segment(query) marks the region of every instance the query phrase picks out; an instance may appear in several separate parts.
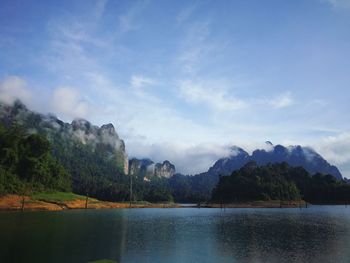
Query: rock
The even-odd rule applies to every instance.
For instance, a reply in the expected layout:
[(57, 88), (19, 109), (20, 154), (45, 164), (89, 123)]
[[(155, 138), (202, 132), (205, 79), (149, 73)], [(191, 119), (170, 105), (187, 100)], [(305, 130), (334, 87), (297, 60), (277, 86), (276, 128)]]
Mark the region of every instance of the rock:
[(153, 176), (160, 177), (170, 178), (171, 177), (175, 174), (175, 166), (172, 164), (167, 160), (162, 163), (154, 163), (152, 160), (148, 159), (142, 159), (132, 158), (129, 162), (129, 174), (134, 176), (138, 176), (144, 178), (149, 178)]
[(38, 133), (44, 135), (49, 140), (53, 141), (58, 135), (62, 137), (67, 141), (75, 140), (81, 142), (82, 144), (91, 146), (92, 151), (97, 149), (110, 158), (114, 158), (117, 163), (123, 170), (125, 174), (128, 174), (128, 157), (125, 148), (124, 141), (120, 139), (112, 123), (103, 125), (100, 127), (92, 124), (87, 120), (79, 118), (73, 120), (70, 124), (62, 121), (52, 114), (45, 115), (28, 110), (20, 101), (16, 101), (13, 105), (5, 105), (0, 103), (0, 122), (8, 127), (13, 124), (20, 125), (30, 133)]
[(337, 167), (331, 165), (320, 155), (310, 147), (294, 146), (285, 147), (281, 145), (272, 146), (274, 145), (270, 142), (266, 142), (270, 150), (260, 149), (254, 150), (251, 156), (242, 149), (238, 147), (232, 147), (232, 155), (228, 157), (219, 159), (208, 171), (207, 174), (215, 176), (222, 175), (228, 175), (244, 166), (248, 161), (255, 161), (259, 166), (268, 164), (269, 163), (275, 163), (286, 162), (292, 166), (301, 166), (306, 169), (309, 173), (314, 174), (318, 172), (325, 174), (330, 174), (338, 179), (342, 179), (342, 176)]
[(170, 178), (171, 177), (175, 174), (175, 166), (172, 164), (167, 160), (162, 163), (163, 164), (157, 163), (155, 166), (155, 176), (162, 177)]

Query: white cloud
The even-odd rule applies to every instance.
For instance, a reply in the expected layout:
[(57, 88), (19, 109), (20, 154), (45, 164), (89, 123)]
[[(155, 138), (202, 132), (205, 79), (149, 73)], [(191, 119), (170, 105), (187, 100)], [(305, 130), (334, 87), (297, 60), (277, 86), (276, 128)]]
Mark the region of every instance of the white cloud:
[(338, 165), (346, 164), (346, 163), (350, 164), (350, 132), (345, 132), (335, 136), (329, 136), (325, 138), (323, 138), (320, 142), (315, 145), (315, 148), (328, 160)]
[(187, 21), (195, 11), (197, 7), (197, 5), (196, 4), (192, 4), (181, 10), (178, 14), (176, 18), (176, 20), (178, 24), (181, 24)]
[(344, 177), (350, 178), (350, 132), (344, 132), (334, 136), (329, 136), (322, 139), (313, 143), (313, 147), (328, 161), (332, 164), (335, 164), (339, 169), (343, 176)]
[(185, 174), (195, 174), (207, 171), (207, 169), (211, 166), (220, 158), (228, 156), (231, 152), (229, 147), (224, 145), (205, 143), (207, 144), (189, 144), (173, 142), (150, 144), (143, 143), (138, 142), (137, 144), (128, 144), (129, 149), (133, 152), (133, 157), (142, 158), (150, 158), (156, 162), (161, 162), (165, 160), (168, 160), (176, 165), (176, 171)]
[(84, 25), (79, 26), (72, 22), (68, 27), (66, 23), (59, 24), (61, 23), (56, 22), (51, 24), (49, 30), (51, 36), (47, 51), (43, 51), (42, 62), (51, 72), (61, 75), (61, 79), (69, 80), (81, 75), (84, 72), (90, 71), (96, 68), (96, 58), (86, 51), (85, 44), (93, 45), (95, 47), (100, 45), (99, 40), (91, 37)]
[(154, 92), (154, 90), (155, 86), (159, 84), (159, 81), (155, 79), (142, 75), (132, 75), (130, 80), (130, 84), (131, 92), (138, 97), (138, 99), (142, 100), (151, 104), (156, 104), (160, 106), (161, 105), (161, 101), (157, 93)]
[(137, 22), (137, 18), (141, 12), (142, 12), (145, 7), (146, 3), (146, 1), (142, 2), (141, 0), (140, 2), (136, 2), (131, 6), (127, 12), (119, 16), (119, 30), (123, 33), (125, 33), (139, 29), (141, 25)]
[(88, 80), (88, 82), (92, 84), (92, 86), (97, 88), (97, 90), (102, 89), (107, 89), (113, 86), (110, 80), (103, 74), (99, 72), (88, 72), (84, 74), (86, 75), (85, 76)]
[(137, 89), (139, 89), (146, 86), (151, 85), (156, 83), (156, 81), (148, 77), (141, 75), (133, 75), (131, 78), (130, 85), (131, 83), (132, 88)]
[[(169, 141), (165, 142), (149, 143), (145, 138), (127, 141), (127, 146), (133, 157), (142, 158), (150, 158), (157, 162), (167, 159), (174, 163), (178, 172), (186, 174), (195, 174), (206, 171), (219, 159), (234, 154), (231, 147), (236, 145), (251, 154), (255, 149), (264, 149), (268, 151), (272, 150), (272, 146), (261, 141), (257, 142), (253, 140), (237, 140), (230, 143), (219, 141), (210, 143), (202, 141), (191, 143), (186, 143), (178, 141)], [(337, 165), (344, 177), (350, 177), (350, 133), (344, 133), (337, 136), (333, 136), (315, 141), (312, 145), (315, 150), (330, 163)], [(303, 145), (300, 141), (287, 143), (280, 141), (281, 145)], [(312, 159), (311, 153), (306, 148), (305, 153)]]
[[(44, 51), (48, 64), (57, 76), (58, 82), (69, 86), (56, 88), (52, 94), (49, 90), (55, 87), (54, 80), (44, 84), (47, 94), (39, 99), (48, 101), (42, 104), (41, 109), (53, 112), (66, 120), (76, 117), (84, 117), (97, 124), (113, 122), (126, 143), (128, 152), (141, 157), (150, 157), (158, 161), (168, 159), (176, 164), (180, 171), (191, 173), (205, 171), (216, 160), (224, 155), (226, 150), (225, 146), (219, 145), (235, 140), (234, 144), (250, 150), (256, 149), (257, 144), (251, 143), (252, 139), (263, 141), (267, 139), (278, 140), (294, 138), (302, 139), (303, 132), (313, 126), (319, 109), (304, 111), (305, 101), (298, 102), (299, 115), (290, 106), (297, 103), (292, 93), (272, 94), (268, 99), (257, 96), (259, 85), (240, 85), (228, 78), (223, 81), (222, 76), (226, 76), (235, 60), (221, 61), (220, 56), (229, 56), (240, 50), (230, 48), (230, 41), (234, 42), (235, 34), (225, 39), (220, 38), (222, 31), (211, 30), (210, 17), (196, 12), (196, 21), (190, 16), (198, 10), (195, 4), (184, 9), (177, 15), (177, 31), (183, 31), (174, 40), (169, 57), (166, 48), (140, 49), (140, 45), (130, 45), (121, 50), (121, 43), (130, 43), (124, 40), (122, 34), (140, 28), (145, 17), (141, 16), (146, 2), (133, 3), (125, 13), (108, 18), (120, 23), (119, 28), (106, 31), (98, 20), (104, 13), (107, 1), (98, 1), (95, 9), (87, 15), (82, 14), (60, 17), (50, 21), (48, 50)], [(348, 156), (337, 149), (327, 149), (324, 145), (323, 149), (330, 158), (346, 164)], [(151, 52), (156, 49), (168, 63), (165, 68), (162, 60), (147, 61), (147, 56), (140, 55), (145, 50)], [(19, 85), (18, 91), (10, 93), (25, 99), (25, 85)], [(191, 105), (202, 107), (193, 113), (184, 106), (184, 100)], [(283, 109), (291, 118), (287, 119), (281, 118), (280, 111), (272, 109)], [(143, 72), (147, 63), (147, 75), (140, 74), (130, 75), (134, 72)], [(235, 75), (231, 77), (240, 79), (240, 71), (231, 70)], [(180, 92), (181, 101), (176, 97), (173, 89)], [(211, 110), (209, 117), (203, 106)], [(1, 85), (0, 99), (4, 97)], [(336, 128), (327, 122), (327, 128)], [(320, 122), (325, 123), (324, 113)], [(101, 105), (91, 110), (92, 105)], [(319, 105), (316, 100), (312, 106)]]
[(184, 36), (179, 53), (177, 57), (177, 61), (180, 67), (185, 73), (190, 74), (195, 74), (202, 65), (202, 60), (207, 57), (210, 52), (213, 51), (218, 52), (216, 51), (220, 49), (218, 47), (208, 40), (210, 33), (210, 22), (206, 21), (194, 23), (186, 27), (187, 29)]
[(123, 15), (119, 17), (119, 21), (120, 29), (122, 32), (126, 32), (138, 29), (139, 26), (135, 24), (132, 17), (129, 15)]
[(294, 104), (294, 100), (290, 92), (286, 92), (286, 93), (280, 95), (276, 97), (271, 99), (270, 101), (267, 101), (267, 105), (268, 104), (274, 108), (274, 109), (278, 109), (288, 107)]
[(350, 9), (350, 1), (348, 0), (323, 0), (324, 2), (328, 2), (333, 8), (342, 9)]
[(231, 95), (229, 91), (226, 87), (220, 86), (219, 87), (220, 83), (215, 83), (195, 82), (190, 80), (186, 80), (181, 82), (179, 86), (180, 96), (188, 102), (196, 104), (203, 104), (204, 106), (208, 106), (215, 110), (222, 111), (229, 111), (241, 109), (246, 107), (249, 105), (244, 101), (239, 99)]
[[(129, 147), (129, 143), (134, 143), (137, 139), (142, 137), (149, 143), (160, 141), (171, 141), (175, 138), (185, 142), (202, 141), (206, 138), (212, 139), (208, 130), (189, 118), (184, 117), (178, 109), (169, 104), (167, 100), (159, 98), (150, 85), (159, 84), (160, 80), (148, 77), (142, 74), (130, 76), (129, 85), (130, 88), (122, 88), (115, 85), (114, 82), (101, 72), (92, 72), (87, 75), (89, 82), (90, 89), (93, 89), (95, 95), (94, 102), (99, 101), (103, 101), (103, 106), (94, 108), (94, 113), (100, 111), (93, 116), (89, 116), (90, 120), (100, 125), (106, 122), (113, 122), (118, 129), (118, 133), (126, 140), (127, 148)], [(179, 134), (179, 129), (183, 130), (192, 131)], [(99, 116), (95, 120), (94, 116)], [(139, 133), (135, 135), (135, 130)]]
[(95, 15), (98, 20), (103, 14), (108, 3), (108, 0), (97, 0), (96, 3), (95, 9), (94, 12), (95, 10)]
[(29, 90), (28, 90), (26, 81), (21, 78), (17, 76), (10, 76), (6, 78), (1, 82), (0, 83), (0, 101), (7, 104), (13, 104), (13, 102), (17, 99), (21, 100), (24, 103), (29, 103), (32, 97), (32, 95)]
[(89, 14), (85, 16), (81, 15), (73, 15), (68, 13), (63, 16), (56, 16), (49, 20), (47, 24), (48, 40), (48, 44), (46, 49), (40, 51), (40, 55), (41, 62), (47, 69), (59, 76), (60, 80), (71, 80), (82, 79), (87, 72), (94, 72), (99, 71), (104, 67), (104, 63), (116, 55), (121, 56), (127, 52), (127, 48), (122, 47), (117, 43), (115, 43), (116, 32), (101, 32), (100, 27), (100, 19), (103, 14), (108, 1), (98, 1), (95, 6)]
[(66, 119), (72, 119), (77, 117), (86, 118), (88, 117), (89, 110), (88, 103), (82, 99), (82, 97), (76, 89), (69, 87), (60, 87), (55, 89), (52, 97), (52, 107), (55, 113), (62, 117)]

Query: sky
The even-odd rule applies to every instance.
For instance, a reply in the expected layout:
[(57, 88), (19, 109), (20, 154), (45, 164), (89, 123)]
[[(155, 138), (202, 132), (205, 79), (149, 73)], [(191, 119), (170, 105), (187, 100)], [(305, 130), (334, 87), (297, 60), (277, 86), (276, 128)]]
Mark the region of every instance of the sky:
[(31, 109), (43, 113), (52, 113), (68, 123), (75, 118), (85, 118), (95, 124), (113, 123), (119, 135), (126, 142), (126, 149), (130, 157), (148, 157), (158, 162), (167, 159), (176, 165), (177, 171), (188, 174), (206, 171), (216, 160), (230, 154), (230, 146), (237, 145), (249, 151), (263, 147), (266, 140), (275, 144), (311, 146), (331, 163), (337, 165), (344, 177), (350, 177), (350, 123), (349, 119), (350, 79), (350, 0), (293, 0), (172, 1), (168, 0), (122, 1), (103, 0), (59, 1), (1, 0), (0, 5), (0, 100), (10, 103), (19, 98)]

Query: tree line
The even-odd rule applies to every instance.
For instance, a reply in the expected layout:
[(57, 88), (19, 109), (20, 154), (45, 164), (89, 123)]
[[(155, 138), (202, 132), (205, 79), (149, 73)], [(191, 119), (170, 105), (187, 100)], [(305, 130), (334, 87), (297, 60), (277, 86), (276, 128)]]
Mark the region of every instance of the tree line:
[(53, 191), (71, 191), (75, 193), (109, 201), (135, 201), (144, 200), (153, 202), (168, 201), (174, 201), (167, 180), (163, 178), (153, 178), (148, 182), (144, 182), (143, 179), (137, 177), (133, 178), (133, 194), (130, 196), (130, 176), (123, 173), (119, 163), (116, 159), (119, 156), (111, 156), (100, 146), (94, 148), (74, 140), (68, 139), (58, 132), (44, 135), (44, 131), (33, 134), (28, 133), (26, 128), (21, 126), (14, 126), (6, 127), (0, 124), (0, 195), (11, 194), (30, 194), (34, 192)]
[(212, 201), (219, 202), (235, 202), (257, 200), (304, 200), (311, 203), (337, 203), (346, 204), (350, 199), (350, 185), (344, 180), (338, 180), (330, 174), (325, 175), (318, 173), (312, 175), (306, 171), (303, 167), (291, 167), (286, 162), (274, 164), (270, 164), (263, 166), (259, 166), (254, 162), (250, 162), (239, 170), (232, 172), (231, 176), (220, 176), (219, 181), (212, 194)]
[(26, 134), (21, 128), (17, 127), (7, 128), (0, 126), (0, 194), (13, 193), (21, 194), (25, 191), (41, 191), (48, 190), (71, 191), (71, 179), (69, 174), (52, 154), (49, 141), (42, 136), (35, 134)]
[[(193, 176), (188, 176), (177, 174), (169, 178), (152, 177), (145, 181), (142, 176), (132, 176), (124, 174), (117, 160), (118, 156), (112, 156), (101, 146), (93, 148), (78, 141), (66, 138), (59, 132), (47, 134), (43, 132), (32, 134), (25, 127), (15, 126), (7, 127), (0, 125), (0, 195), (12, 193), (17, 194), (46, 191), (68, 191), (109, 201), (140, 201), (161, 202), (168, 201), (197, 203), (205, 201), (226, 202), (257, 200), (303, 200), (313, 203), (346, 203), (350, 198), (350, 187), (345, 180), (336, 180), (333, 176), (319, 174), (311, 175), (303, 167), (292, 167), (285, 163), (258, 166), (252, 161), (239, 170), (235, 171), (229, 176), (216, 177), (205, 173)], [(132, 195), (130, 190), (132, 180)]]

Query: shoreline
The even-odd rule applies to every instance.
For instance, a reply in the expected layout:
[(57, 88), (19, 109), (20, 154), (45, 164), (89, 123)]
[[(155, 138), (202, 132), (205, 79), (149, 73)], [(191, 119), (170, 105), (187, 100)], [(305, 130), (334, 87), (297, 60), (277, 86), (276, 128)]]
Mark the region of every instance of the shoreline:
[(299, 208), (308, 207), (309, 203), (308, 203), (303, 200), (295, 201), (288, 201), (272, 200), (270, 201), (250, 201), (242, 202), (222, 203), (224, 204), (216, 203), (208, 203), (200, 204), (201, 209), (202, 208), (254, 208)]
[[(22, 209), (23, 201), (23, 196), (11, 194), (0, 197), (0, 211), (59, 211), (77, 209), (108, 209), (143, 208), (223, 208), (221, 209), (230, 208), (306, 208), (310, 205), (314, 205), (301, 200), (297, 201), (282, 201), (278, 200), (264, 201), (257, 201), (235, 202), (222, 204), (218, 203), (181, 204), (177, 203), (160, 203), (138, 202), (128, 203), (130, 202), (116, 202), (102, 201), (89, 197), (86, 208), (86, 198), (82, 196), (73, 200), (42, 200), (34, 198), (31, 196), (24, 196), (24, 206)], [(329, 203), (325, 204), (313, 204), (316, 205), (345, 205), (343, 204), (334, 204)]]
[(93, 198), (89, 198), (86, 207), (86, 199), (79, 198), (79, 199), (63, 201), (63, 200), (58, 201), (54, 201), (42, 200), (35, 199), (29, 196), (24, 196), (24, 206), (22, 210), (23, 202), (23, 197), (19, 195), (11, 195), (7, 195), (0, 197), (0, 211), (58, 211), (76, 209), (106, 209), (129, 208), (172, 208), (181, 207), (177, 204), (173, 203), (158, 203), (136, 202), (130, 204), (126, 202), (117, 202), (101, 201)]

